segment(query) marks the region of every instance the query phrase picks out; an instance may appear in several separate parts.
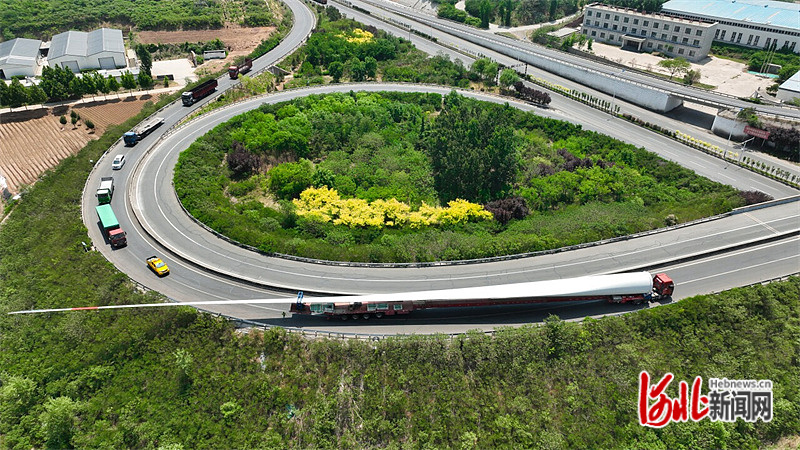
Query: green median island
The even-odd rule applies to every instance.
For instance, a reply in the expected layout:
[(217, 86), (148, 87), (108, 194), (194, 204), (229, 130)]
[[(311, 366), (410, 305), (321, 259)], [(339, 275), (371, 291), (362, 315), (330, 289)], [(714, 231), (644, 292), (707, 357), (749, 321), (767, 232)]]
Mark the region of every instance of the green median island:
[(648, 151), (564, 121), (546, 118), (505, 105), (483, 102), (463, 97), (454, 91), (447, 95), (391, 92), (314, 95), (283, 103), (267, 104), (215, 127), (181, 154), (173, 180), (180, 200), (192, 215), (223, 235), (263, 251), (327, 260), (373, 262), (420, 262), (482, 258), (546, 250), (645, 231), (726, 212), (755, 200), (753, 195), (704, 178)]

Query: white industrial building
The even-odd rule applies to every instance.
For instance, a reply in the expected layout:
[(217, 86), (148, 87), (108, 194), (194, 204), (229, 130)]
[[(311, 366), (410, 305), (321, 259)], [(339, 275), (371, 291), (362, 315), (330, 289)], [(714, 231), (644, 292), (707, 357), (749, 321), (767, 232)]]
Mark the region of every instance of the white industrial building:
[(717, 22), (718, 27), (714, 35), (714, 40), (753, 48), (781, 48), (786, 47), (796, 53), (800, 53), (800, 4), (767, 0), (671, 0), (662, 5), (661, 13), (669, 14), (695, 20), (707, 20)]
[(40, 58), (40, 49), (42, 42), (39, 40), (21, 38), (18, 38), (0, 43), (0, 78), (4, 78), (8, 79), (15, 76), (22, 76), (31, 77), (38, 74)]
[(85, 70), (100, 69), (113, 69), (126, 67), (126, 54), (121, 30), (117, 29), (102, 28), (89, 32), (69, 31), (53, 36), (48, 56), (48, 63), (51, 67), (58, 66), (71, 69), (75, 73)]
[(682, 57), (690, 61), (696, 62), (705, 58), (710, 50), (717, 24), (711, 21), (690, 19), (661, 14), (650, 14), (627, 8), (595, 3), (585, 7), (584, 18), (581, 32), (596, 41), (616, 45), (636, 51), (653, 52), (657, 51), (675, 57)]
[(779, 86), (776, 97), (784, 101), (791, 101), (795, 99), (800, 99), (800, 70), (791, 77)]

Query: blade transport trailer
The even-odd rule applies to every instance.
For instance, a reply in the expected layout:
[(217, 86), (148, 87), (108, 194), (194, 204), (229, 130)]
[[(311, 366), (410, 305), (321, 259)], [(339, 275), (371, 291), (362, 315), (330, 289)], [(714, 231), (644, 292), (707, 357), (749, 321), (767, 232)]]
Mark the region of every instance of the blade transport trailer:
[(415, 310), (433, 308), (467, 307), (575, 301), (588, 301), (605, 300), (611, 303), (642, 303), (647, 301), (670, 298), (674, 289), (674, 283), (664, 272), (652, 276), (647, 272), (589, 276), (579, 278), (444, 290), (358, 296), (311, 298), (302, 303), (302, 296), (291, 306), (290, 311), (299, 314), (314, 314), (339, 317), (344, 320), (348, 318), (368, 318), (374, 316), (379, 318), (385, 315), (407, 314)]

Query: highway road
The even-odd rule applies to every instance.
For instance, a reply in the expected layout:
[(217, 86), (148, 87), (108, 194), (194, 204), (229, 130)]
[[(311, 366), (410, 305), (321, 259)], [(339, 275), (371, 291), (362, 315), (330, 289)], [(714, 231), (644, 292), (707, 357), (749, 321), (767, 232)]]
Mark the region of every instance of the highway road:
[(740, 100), (734, 97), (684, 85), (636, 71), (621, 71), (600, 62), (585, 59), (572, 54), (499, 35), (440, 18), (393, 2), (380, 0), (345, 0), (343, 4), (358, 4), (369, 5), (364, 9), (388, 11), (404, 18), (406, 24), (412, 27), (433, 27), (445, 33), (457, 36), (483, 47), (502, 48), (501, 52), (510, 55), (521, 54), (520, 61), (535, 65), (536, 59), (547, 59), (563, 62), (586, 71), (600, 74), (671, 94), (686, 101), (714, 106), (739, 109), (751, 107), (762, 113), (800, 119), (800, 108), (766, 105), (758, 105)]
[[(570, 252), (487, 264), (403, 269), (352, 267), (310, 264), (262, 256), (232, 245), (212, 235), (186, 217), (176, 199), (171, 184), (173, 166), (179, 152), (211, 126), (266, 101), (281, 101), (310, 93), (354, 89), (341, 85), (278, 93), (265, 99), (256, 99), (200, 117), (166, 137), (144, 159), (144, 153), (157, 139), (151, 135), (132, 149), (115, 148), (99, 163), (87, 182), (83, 205), (83, 213), (91, 239), (104, 255), (131, 278), (178, 301), (215, 300), (294, 297), (295, 290), (350, 293), (415, 290), (536, 280), (624, 270), (674, 260), (676, 256), (731, 246), (765, 236), (788, 236), (776, 243), (779, 250), (797, 256), (797, 242), (791, 240), (790, 233), (797, 231), (798, 203), (763, 209), (636, 239)], [(573, 102), (563, 108), (538, 109), (525, 104), (515, 106), (549, 116), (585, 123), (585, 127), (608, 133), (610, 128), (620, 134), (615, 136), (652, 149), (661, 149), (683, 163), (693, 161), (721, 181), (752, 187), (761, 182), (764, 191), (778, 197), (792, 195), (794, 190), (744, 171), (730, 171), (718, 160), (685, 148), (674, 142), (625, 123), (610, 125), (606, 115)], [(427, 311), (398, 325), (386, 322), (376, 325), (386, 332), (436, 331), (439, 322), (451, 323), (449, 330), (485, 327), (531, 319), (545, 312), (544, 305), (531, 308), (533, 316), (494, 310), (473, 316), (460, 312)], [(122, 226), (128, 233), (129, 247), (113, 251), (104, 242), (93, 209), (96, 202), (92, 194), (101, 176), (113, 174), (119, 187), (112, 203)], [(285, 325), (322, 329), (332, 325), (317, 318), (283, 319), (286, 305), (231, 305), (208, 309), (240, 318), (264, 320)], [(265, 67), (302, 41), (301, 33), (313, 22), (306, 9), (290, 0), (289, 4), (298, 20), (289, 37), (275, 50), (256, 62), (256, 68)], [(153, 254), (164, 256), (173, 273), (164, 279), (157, 279), (145, 266), (144, 259)], [(167, 118), (166, 129), (195, 107), (170, 106), (159, 114)], [(128, 154), (130, 161), (121, 171), (110, 171), (110, 160), (116, 152)], [(585, 305), (559, 306), (562, 316), (596, 313)], [(358, 89), (377, 90), (410, 90), (408, 85), (364, 85)], [(732, 274), (720, 277), (727, 286), (739, 285), (746, 277)], [(782, 271), (765, 272), (764, 265), (751, 273), (793, 273), (799, 268), (789, 262)], [(703, 265), (707, 276), (715, 277), (716, 264)], [(425, 87), (434, 92), (449, 92), (448, 88)], [(611, 305), (595, 305), (601, 315)], [(232, 83), (222, 78), (219, 92)], [(486, 96), (489, 101), (507, 101)], [(348, 333), (362, 328), (350, 326)], [(777, 252), (771, 247), (764, 254)], [(747, 176), (755, 177), (747, 181), (740, 181)]]

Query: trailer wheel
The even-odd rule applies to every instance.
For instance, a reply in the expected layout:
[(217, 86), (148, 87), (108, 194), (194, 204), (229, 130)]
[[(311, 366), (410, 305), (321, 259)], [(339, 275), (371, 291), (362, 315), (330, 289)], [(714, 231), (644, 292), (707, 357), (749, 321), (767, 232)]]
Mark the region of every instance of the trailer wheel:
[(385, 315), (381, 312), (377, 312), (375, 315), (376, 318), (379, 319), (383, 317)]
[(347, 315), (341, 315), (340, 317), (342, 321), (344, 321), (348, 320), (349, 316)]
[(353, 314), (352, 317), (353, 320), (358, 320), (359, 318), (359, 314)]
[(368, 320), (371, 316), (372, 315), (366, 313), (362, 315), (362, 316), (364, 320)]

